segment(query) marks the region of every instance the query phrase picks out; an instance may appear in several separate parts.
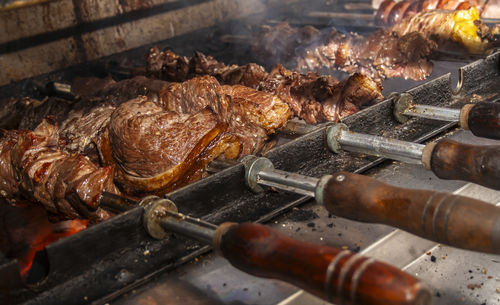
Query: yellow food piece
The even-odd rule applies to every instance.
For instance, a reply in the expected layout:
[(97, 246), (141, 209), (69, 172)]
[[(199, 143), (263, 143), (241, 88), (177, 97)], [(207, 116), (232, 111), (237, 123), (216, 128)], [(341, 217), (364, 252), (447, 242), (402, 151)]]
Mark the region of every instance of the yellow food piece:
[(456, 42), (464, 45), (470, 52), (475, 53), (482, 53), (487, 45), (481, 41), (481, 37), (477, 34), (478, 28), (473, 22), (480, 19), (478, 11), (472, 6), (469, 10), (459, 10), (454, 13), (452, 18), (454, 22), (453, 29), (451, 35), (452, 40)]

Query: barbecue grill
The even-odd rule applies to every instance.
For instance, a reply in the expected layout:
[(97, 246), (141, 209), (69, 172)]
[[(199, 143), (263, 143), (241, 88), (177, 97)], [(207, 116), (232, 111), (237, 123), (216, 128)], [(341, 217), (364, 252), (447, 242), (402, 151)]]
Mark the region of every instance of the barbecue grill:
[[(151, 46), (168, 47), (183, 55), (199, 50), (226, 63), (243, 64), (257, 60), (246, 44), (228, 42), (228, 38), (249, 35), (261, 24), (275, 24), (284, 19), (297, 26), (311, 24), (320, 28), (332, 25), (348, 32), (370, 33), (377, 29), (370, 4), (346, 2), (196, 0), (190, 1), (116, 1), (55, 0), (51, 1), (0, 1), (0, 16), (6, 30), (0, 35), (0, 99), (6, 106), (11, 96), (28, 96), (42, 98), (54, 88), (46, 84), (67, 84), (76, 76), (105, 76), (110, 74), (116, 79), (127, 78), (144, 66), (144, 55)], [(227, 263), (214, 255), (208, 246), (173, 233), (162, 240), (153, 239), (143, 228), (143, 208), (135, 207), (77, 233), (52, 242), (36, 253), (27, 277), (20, 276), (17, 259), (0, 252), (0, 302), (7, 304), (179, 304), (188, 302), (235, 304), (318, 304), (322, 302), (290, 285), (278, 281), (255, 278), (230, 268)], [(386, 226), (360, 223), (333, 216), (314, 202), (310, 196), (274, 188), (270, 191), (255, 193), (247, 185), (244, 162), (210, 163), (209, 176), (167, 194), (166, 198), (176, 203), (179, 212), (217, 225), (228, 221), (268, 223), (289, 236), (359, 252), (397, 266), (420, 278), (432, 288), (435, 304), (494, 304), (500, 297), (500, 258), (496, 255), (480, 254), (443, 246)], [(390, 79), (384, 82), (384, 100), (343, 119), (342, 123), (355, 132), (421, 143), (446, 135), (476, 144), (491, 144), (497, 142), (471, 136), (469, 132), (457, 131), (457, 122), (415, 117), (402, 124), (393, 116), (394, 106), (403, 96), (415, 104), (459, 109), (469, 102), (497, 102), (500, 98), (500, 52), (493, 51), (484, 57), (443, 54), (434, 59), (434, 73), (425, 81)], [(327, 131), (332, 124), (308, 125), (301, 122), (293, 122), (277, 136), (277, 145), (263, 155), (279, 170), (311, 177), (319, 177), (341, 171), (366, 174), (399, 186), (453, 192), (496, 204), (500, 201), (500, 192), (457, 181), (444, 181), (415, 165), (392, 162), (384, 158), (353, 152), (333, 153), (328, 146)], [(10, 218), (21, 219), (14, 209), (2, 201), (2, 239), (12, 232), (22, 232)], [(341, 80), (347, 74), (335, 72)], [(273, 63), (259, 62), (269, 68)]]

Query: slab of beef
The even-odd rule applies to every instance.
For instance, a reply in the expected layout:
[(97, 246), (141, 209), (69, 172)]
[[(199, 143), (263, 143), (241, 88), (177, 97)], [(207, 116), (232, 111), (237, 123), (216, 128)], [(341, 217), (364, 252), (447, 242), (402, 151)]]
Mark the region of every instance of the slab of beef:
[(157, 103), (151, 101), (146, 97), (142, 96), (122, 104), (113, 112), (107, 133), (103, 134), (100, 145), (103, 160), (109, 164), (116, 164), (119, 169), (115, 181), (128, 193), (139, 195), (148, 194), (164, 194), (173, 188), (200, 178), (207, 163), (225, 152), (227, 158), (234, 158), (240, 154), (240, 144), (236, 137), (226, 132), (227, 126), (219, 121), (214, 113), (206, 108), (194, 113), (179, 113), (166, 110)]
[(315, 73), (311, 72), (306, 74), (302, 74), (288, 70), (281, 65), (276, 65), (269, 75), (261, 84), (260, 90), (275, 94), (288, 103), (296, 116), (311, 124), (327, 121), (336, 121), (340, 118), (349, 115), (358, 111), (360, 107), (373, 101), (380, 100), (384, 97), (380, 94), (382, 89), (380, 85), (368, 77), (359, 73), (354, 74), (345, 80), (339, 83), (331, 77), (320, 77)]
[[(274, 94), (287, 103), (292, 110), (294, 115), (312, 124), (325, 121), (335, 121), (354, 112), (361, 106), (382, 98), (381, 92), (382, 87), (368, 77), (359, 75), (350, 76), (346, 82), (352, 85), (358, 84), (361, 92), (366, 88), (373, 90), (371, 97), (364, 94), (346, 95), (341, 92), (343, 87), (333, 76), (321, 76), (316, 73), (299, 73), (295, 71), (290, 71), (280, 64), (276, 65), (269, 74), (261, 67), (255, 64), (249, 64), (241, 67), (233, 66), (227, 67), (211, 57), (207, 57), (198, 52), (191, 58), (177, 56), (170, 50), (160, 52), (157, 47), (153, 47), (147, 55), (148, 61), (148, 69), (154, 77), (164, 77), (168, 75), (176, 75), (176, 80), (186, 80), (182, 77), (194, 77), (194, 75), (210, 75), (216, 77), (224, 84), (233, 85), (237, 84), (249, 86), (258, 90)], [(204, 67), (218, 67), (213, 69), (207, 68), (192, 69), (188, 74), (178, 74), (178, 65), (171, 62), (172, 58), (184, 58), (181, 62), (192, 63), (204, 62), (211, 64), (202, 65)], [(335, 88), (338, 84), (341, 87)], [(357, 95), (359, 99), (355, 100)], [(222, 73), (219, 71), (227, 71)]]
[(33, 129), (48, 116), (52, 117), (59, 126), (59, 136), (65, 140), (66, 144), (63, 148), (68, 153), (84, 153), (97, 163), (97, 152), (94, 144), (101, 130), (108, 124), (111, 114), (118, 105), (140, 95), (146, 95), (158, 101), (160, 89), (169, 84), (164, 81), (149, 79), (143, 76), (138, 76), (133, 78), (117, 82), (108, 77), (103, 79), (97, 78), (76, 78), (71, 86), (73, 94), (78, 98), (74, 101), (52, 97), (42, 101), (33, 102), (27, 107), (19, 123), (18, 129)]
[(297, 66), (299, 70), (317, 70), (323, 67), (345, 71), (349, 73), (360, 72), (380, 82), (385, 78), (399, 77), (420, 80), (425, 79), (432, 71), (432, 63), (428, 60), (432, 50), (436, 48), (436, 44), (416, 31), (403, 35), (395, 35), (391, 30), (380, 30), (366, 37), (353, 33), (346, 34), (333, 29), (312, 44), (304, 48), (297, 58)]
[[(264, 26), (251, 40), (252, 47), (256, 55), (262, 54), (262, 60), (269, 63), (274, 62), (280, 62), (284, 56), (287, 64), (301, 72), (305, 71), (318, 70), (324, 67), (341, 70), (350, 73), (360, 72), (373, 78), (379, 82), (387, 77), (400, 77), (422, 79), (430, 74), (432, 67), (428, 60), (431, 51), (435, 46), (426, 36), (415, 33), (407, 37), (403, 35), (393, 35), (392, 30), (382, 30), (366, 37), (353, 33), (347, 33), (331, 27), (322, 31), (317, 30), (313, 31), (309, 26), (302, 28), (293, 28), (286, 22), (282, 22), (274, 27)], [(419, 57), (409, 56), (406, 45), (420, 48)], [(304, 32), (310, 33), (307, 40), (301, 39)], [(285, 44), (276, 44), (275, 40), (279, 37), (281, 41), (288, 42)]]
[(275, 95), (239, 85), (229, 86), (221, 86), (214, 77), (206, 75), (193, 78), (181, 83), (173, 83), (162, 92), (162, 101), (165, 109), (179, 113), (193, 113), (208, 107), (216, 114), (219, 120), (228, 126), (228, 132), (238, 136), (242, 144), (242, 155), (259, 153), (263, 147), (269, 135), (273, 133), (284, 125), (292, 115), (288, 105), (282, 101)]
[(79, 154), (68, 154), (59, 149), (59, 141), (57, 133), (57, 127), (51, 123), (44, 121), (33, 131), (4, 131), (0, 141), (0, 175), (2, 183), (0, 185), (0, 194), (13, 204), (18, 199), (25, 199), (35, 202), (39, 202), (50, 212), (61, 218), (87, 218), (94, 221), (98, 221), (108, 218), (109, 214), (98, 206), (99, 196), (104, 191), (120, 194), (113, 183), (114, 171), (112, 167), (98, 167), (87, 158)]
[(172, 82), (182, 82), (201, 75), (209, 75), (214, 77), (223, 84), (232, 85), (238, 84), (253, 88), (256, 88), (259, 84), (268, 74), (263, 67), (253, 63), (242, 66), (233, 65), (229, 66), (199, 52), (195, 52), (195, 55), (190, 58), (178, 55), (169, 50), (160, 52), (157, 46), (153, 46), (146, 55), (147, 67), (148, 76)]

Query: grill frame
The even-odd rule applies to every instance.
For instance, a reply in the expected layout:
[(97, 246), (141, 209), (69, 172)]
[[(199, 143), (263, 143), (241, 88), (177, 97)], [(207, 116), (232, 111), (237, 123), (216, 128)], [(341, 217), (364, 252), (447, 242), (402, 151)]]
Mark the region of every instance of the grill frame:
[[(174, 236), (162, 241), (152, 240), (142, 228), (142, 209), (136, 208), (74, 235), (51, 244), (37, 258), (50, 264), (50, 272), (46, 278), (35, 284), (25, 285), (19, 275), (16, 259), (0, 261), (0, 303), (49, 304), (53, 303), (78, 304), (85, 300), (91, 301), (100, 299), (107, 295), (112, 297), (154, 278), (158, 274), (173, 268), (209, 250), (209, 248), (188, 240)], [(215, 223), (252, 221), (265, 222), (311, 199), (306, 197), (284, 192), (269, 192), (255, 194), (245, 187), (243, 164), (237, 164), (171, 193), (166, 196), (177, 204), (180, 212)], [(349, 153), (335, 155), (327, 149), (324, 126), (316, 130), (275, 148), (265, 154), (278, 169), (316, 177), (340, 170), (361, 173), (381, 163), (384, 159)], [(453, 88), (451, 74), (445, 74), (407, 91), (417, 104), (460, 107), (465, 103), (467, 97), (491, 93), (491, 89), (500, 84), (500, 51), (463, 67), (459, 70), (459, 88)], [(422, 142), (454, 127), (454, 124), (414, 118), (402, 126), (392, 117), (392, 99), (387, 99), (342, 120), (353, 131), (386, 136), (408, 141)], [(74, 76), (102, 76), (111, 71), (115, 79), (124, 78), (123, 72), (112, 65), (124, 59), (134, 59), (131, 63), (137, 66), (151, 43), (132, 50), (109, 56), (78, 66), (67, 68), (0, 87), (0, 98), (15, 95), (43, 96), (43, 92), (37, 92), (38, 84), (70, 79)], [(235, 21), (227, 21), (213, 27), (201, 29), (157, 43), (162, 48), (169, 46), (181, 54), (194, 47), (210, 55), (215, 53), (200, 37), (210, 36), (221, 28), (231, 26)], [(216, 58), (229, 58), (228, 64), (251, 56), (240, 56), (245, 51), (230, 55), (233, 49), (222, 50), (218, 48)], [(356, 30), (364, 27), (357, 25)]]
[[(16, 260), (9, 261), (0, 266), (2, 298), (12, 303), (45, 304), (60, 302), (75, 304), (83, 300), (96, 300), (106, 295), (126, 290), (150, 279), (156, 274), (175, 267), (208, 250), (208, 248), (189, 240), (174, 236), (162, 241), (153, 240), (142, 228), (142, 208), (136, 208), (93, 226), (81, 232), (48, 245), (39, 255), (50, 263), (50, 274), (39, 283), (29, 286), (23, 286), (18, 273)], [(213, 175), (170, 193), (166, 197), (175, 202), (180, 212), (218, 224), (227, 221), (266, 221), (310, 199), (309, 198), (285, 192), (273, 191), (255, 194), (245, 187), (243, 164), (237, 164)], [(275, 148), (263, 155), (272, 161), (277, 169), (294, 172), (315, 177), (341, 170), (361, 173), (385, 160), (381, 158), (367, 157), (352, 153), (334, 154), (327, 149), (324, 126), (316, 130)], [(461, 68), (461, 89), (453, 91), (450, 76), (447, 74), (407, 91), (413, 98), (415, 103), (442, 106), (460, 107), (473, 95), (489, 94), (500, 82), (500, 52)], [(387, 136), (409, 141), (421, 142), (453, 127), (454, 123), (440, 122), (416, 118), (401, 126), (392, 116), (392, 99), (387, 99), (342, 120), (353, 131)]]

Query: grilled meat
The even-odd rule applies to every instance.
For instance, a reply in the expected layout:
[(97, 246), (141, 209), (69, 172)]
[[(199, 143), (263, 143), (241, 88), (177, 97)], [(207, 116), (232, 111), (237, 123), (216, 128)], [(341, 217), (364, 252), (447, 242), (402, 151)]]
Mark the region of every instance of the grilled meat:
[[(63, 126), (59, 134), (64, 140), (64, 149), (73, 153), (82, 153), (94, 156), (95, 161), (103, 160), (106, 165), (117, 165), (118, 170), (115, 181), (126, 193), (137, 194), (155, 193), (162, 194), (204, 176), (207, 163), (220, 155), (232, 159), (244, 154), (258, 154), (264, 147), (270, 135), (283, 126), (292, 114), (287, 104), (274, 95), (243, 86), (221, 86), (213, 76), (202, 76), (180, 83), (172, 83), (140, 77), (116, 83), (105, 78), (101, 84), (97, 79), (80, 79), (76, 88), (81, 91), (80, 100), (74, 102), (52, 99), (29, 111), (25, 122), (35, 122), (39, 113), (55, 115)], [(140, 95), (129, 102), (124, 99), (134, 95)], [(148, 91), (136, 92), (146, 87)], [(140, 96), (145, 92), (149, 96)]]
[(233, 85), (238, 84), (253, 88), (256, 88), (262, 80), (266, 77), (267, 73), (263, 67), (252, 63), (242, 66), (233, 65), (227, 66), (223, 63), (219, 62), (210, 56), (206, 56), (199, 52), (195, 52), (195, 55), (190, 58), (178, 55), (169, 50), (162, 52), (161, 53), (156, 45), (146, 54), (147, 68), (148, 76), (172, 82), (182, 82), (197, 76), (208, 75), (215, 77), (220, 82), (227, 85)]
[[(116, 164), (119, 169), (116, 179), (117, 184), (128, 193), (139, 195), (150, 194), (163, 194), (175, 187), (181, 186), (181, 182), (187, 183), (198, 177), (192, 177), (193, 174), (201, 175), (200, 169), (204, 169), (209, 162), (225, 152), (233, 153), (229, 157), (233, 158), (239, 154), (239, 142), (236, 137), (225, 133), (227, 126), (219, 122), (216, 115), (209, 110), (205, 109), (195, 113), (180, 114), (172, 111), (167, 111), (155, 102), (150, 101), (147, 97), (142, 96), (120, 105), (112, 114), (108, 130), (103, 136), (100, 143), (102, 157), (106, 164)], [(187, 172), (191, 173), (191, 177), (186, 176)]]
[[(373, 101), (381, 99), (381, 86), (365, 76), (351, 76), (349, 83), (353, 84), (362, 79), (359, 85), (360, 89), (368, 83), (373, 90), (371, 97), (364, 96), (357, 101), (354, 95), (347, 99), (343, 99), (346, 95), (341, 93), (343, 86), (336, 88), (338, 81), (331, 76), (321, 76), (316, 73), (311, 72), (304, 74), (288, 70), (280, 64), (276, 65), (269, 74), (260, 66), (253, 64), (248, 64), (244, 66), (232, 66), (224, 68), (224, 64), (217, 62), (211, 57), (207, 57), (198, 52), (192, 58), (182, 57), (182, 62), (189, 62), (191, 69), (189, 73), (178, 74), (178, 64), (172, 64), (171, 58), (181, 58), (169, 50), (160, 53), (157, 47), (153, 47), (146, 57), (148, 61), (148, 70), (151, 76), (169, 80), (174, 74), (178, 80), (184, 77), (193, 77), (197, 75), (210, 75), (216, 77), (224, 84), (233, 85), (240, 84), (249, 86), (258, 90), (276, 95), (288, 104), (294, 115), (312, 124), (325, 121), (333, 121), (350, 114), (361, 106)], [(331, 106), (322, 106), (324, 102), (333, 99), (337, 102), (327, 104)], [(195, 63), (211, 63), (201, 67)], [(217, 69), (211, 69), (205, 67), (217, 67)], [(352, 104), (348, 105), (351, 101), (356, 101)], [(337, 106), (332, 108), (332, 104)]]
[(478, 11), (473, 7), (467, 10), (451, 11), (451, 12), (431, 10), (423, 11), (400, 21), (391, 28), (392, 32), (402, 36), (417, 31), (430, 39), (436, 43), (440, 49), (449, 49), (454, 50), (461, 47), (471, 53), (482, 54), (487, 50), (492, 47), (491, 43), (494, 39), (494, 34), (498, 31), (494, 28), (489, 28), (483, 24), (479, 17)]
[[(313, 38), (307, 39), (307, 43), (300, 44), (296, 41), (303, 41), (300, 29), (293, 29), (285, 21), (272, 28), (266, 26), (252, 40), (251, 45), (256, 54), (263, 54), (262, 58), (265, 62), (284, 60), (299, 71), (318, 70), (323, 67), (345, 71), (349, 73), (360, 72), (374, 78), (379, 81), (387, 77), (401, 77), (422, 80), (430, 74), (432, 67), (429, 58), (435, 49), (461, 50), (466, 52), (483, 54), (492, 47), (498, 30), (494, 28), (488, 28), (479, 18), (479, 14), (473, 6), (467, 10), (451, 11), (445, 11), (435, 10), (418, 12), (418, 2), (402, 1), (397, 3), (389, 2), (383, 2), (378, 18), (384, 22), (388, 20), (401, 20), (392, 27), (380, 30), (366, 37), (351, 33), (340, 32), (333, 27), (321, 32), (316, 31)], [(283, 43), (278, 44), (273, 41), (279, 36)], [(401, 18), (405, 13), (407, 18)], [(386, 12), (391, 9), (391, 13)], [(445, 5), (444, 1), (440, 2)]]
[(350, 73), (359, 72), (369, 76), (379, 82), (385, 78), (401, 77), (419, 80), (425, 79), (432, 72), (432, 64), (428, 59), (436, 44), (416, 31), (403, 35), (396, 35), (392, 32), (387, 30), (380, 30), (366, 37), (355, 34), (344, 34), (332, 29), (324, 38), (306, 49), (303, 56), (298, 59), (298, 69), (303, 70), (315, 70), (325, 67), (342, 70)]
[(173, 83), (162, 92), (162, 99), (165, 109), (179, 113), (193, 113), (208, 107), (218, 116), (219, 121), (224, 122), (228, 127), (229, 132), (239, 136), (242, 142), (242, 155), (259, 153), (267, 139), (267, 135), (273, 133), (284, 125), (292, 114), (288, 106), (274, 95), (247, 87), (238, 85), (230, 86), (221, 86), (214, 77), (206, 75), (193, 78), (181, 83)]
[[(270, 75), (257, 65), (251, 64), (242, 67), (234, 66), (227, 67), (198, 52), (190, 62), (190, 72), (181, 77), (189, 78), (182, 82), (169, 82), (139, 77), (119, 82), (109, 79), (76, 79), (72, 86), (76, 101), (53, 98), (41, 102), (33, 101), (27, 106), (28, 110), (20, 125), (24, 127), (33, 126), (44, 117), (51, 116), (62, 126), (60, 130), (54, 129), (54, 137), (58, 137), (58, 151), (55, 157), (66, 160), (58, 173), (72, 185), (77, 185), (81, 176), (91, 172), (85, 162), (93, 163), (78, 153), (83, 153), (102, 163), (106, 167), (93, 169), (98, 173), (91, 177), (100, 177), (102, 170), (112, 176), (103, 181), (108, 188), (113, 188), (112, 179), (126, 193), (135, 195), (162, 194), (203, 177), (207, 163), (220, 156), (230, 159), (243, 155), (259, 153), (266, 147), (268, 136), (283, 126), (293, 114), (288, 103), (295, 104), (298, 114), (313, 123), (324, 120), (336, 120), (339, 106), (345, 100), (342, 110), (346, 113), (358, 110), (358, 106), (380, 96), (380, 88), (359, 74), (339, 84), (333, 77), (320, 77), (314, 73), (302, 74), (290, 71), (279, 65)], [(43, 186), (34, 198), (41, 201), (55, 213), (61, 213), (67, 217), (76, 217), (84, 213), (91, 214), (70, 194), (71, 198), (52, 205)], [(284, 92), (288, 92), (286, 102), (278, 96)], [(8, 198), (17, 188), (6, 189)], [(95, 195), (104, 188), (94, 187)], [(99, 208), (92, 202), (86, 204), (95, 209)], [(13, 177), (6, 167), (5, 176)], [(181, 74), (167, 73), (179, 79)], [(172, 72), (162, 66), (163, 73)], [(115, 166), (115, 172), (110, 172), (110, 166)], [(226, 82), (222, 86), (216, 78)], [(252, 88), (238, 83), (251, 84)], [(10, 146), (5, 151), (13, 151)], [(84, 167), (86, 172), (79, 172)]]
[(0, 141), (0, 194), (13, 204), (16, 199), (25, 199), (39, 202), (50, 212), (64, 218), (88, 218), (95, 221), (99, 221), (108, 218), (109, 214), (98, 207), (99, 194), (104, 191), (120, 194), (113, 183), (114, 171), (112, 167), (99, 167), (81, 154), (68, 154), (59, 149), (59, 141), (57, 133), (57, 127), (51, 123), (44, 121), (33, 131), (4, 131)]
[(407, 0), (400, 1), (394, 0), (384, 0), (377, 8), (377, 12), (375, 18), (375, 22), (380, 25), (393, 25), (399, 22), (408, 16), (412, 16), (422, 11), (429, 10), (467, 10), (473, 7), (478, 11), (481, 17), (486, 18), (496, 18), (500, 17), (500, 2), (497, 0), (490, 1), (474, 0)]
[(139, 76), (131, 79), (116, 82), (109, 77), (104, 79), (94, 78), (76, 78), (72, 85), (72, 93), (77, 96), (77, 101), (70, 101), (65, 99), (52, 97), (40, 102), (31, 100), (30, 106), (26, 108), (17, 128), (22, 130), (33, 129), (47, 117), (51, 116), (59, 126), (59, 136), (65, 140), (64, 151), (71, 153), (83, 153), (90, 157), (95, 163), (99, 160), (95, 148), (95, 142), (103, 128), (108, 124), (111, 114), (118, 105), (140, 95), (146, 95), (158, 100), (161, 87), (168, 85), (167, 81), (151, 80), (143, 76)]
[(325, 121), (337, 121), (339, 118), (339, 112), (343, 117), (358, 111), (360, 107), (374, 100), (378, 100), (382, 98), (380, 85), (368, 77), (364, 75), (357, 73), (339, 83), (328, 77), (320, 77), (315, 73), (302, 74), (288, 70), (281, 65), (277, 65), (271, 72), (264, 82), (261, 83), (261, 90), (275, 94), (288, 103), (295, 114), (310, 124), (314, 124)]
[[(423, 35), (416, 33), (409, 35), (398, 35), (389, 30), (380, 30), (366, 37), (353, 33), (343, 33), (332, 27), (316, 36), (308, 45), (298, 45), (290, 44), (287, 48), (293, 50), (293, 60), (289, 57), (290, 65), (295, 65), (298, 71), (305, 71), (318, 70), (324, 67), (332, 69), (337, 69), (351, 73), (359, 72), (369, 76), (379, 82), (388, 77), (401, 77), (421, 80), (428, 76), (432, 70), (432, 66), (428, 59), (431, 52), (437, 45)], [(253, 43), (254, 50), (273, 47), (272, 42), (261, 39), (255, 39)], [(276, 26), (276, 31), (286, 27), (291, 28), (288, 23), (283, 22)], [(407, 46), (416, 47), (422, 51), (410, 53)], [(283, 56), (278, 54), (275, 58), (267, 57), (262, 60), (274, 61)], [(295, 41), (292, 39), (283, 39), (287, 41)], [(279, 49), (275, 49), (276, 53), (279, 53)], [(290, 29), (290, 33), (296, 33)], [(257, 33), (257, 37), (262, 36)], [(421, 56), (413, 56), (417, 54)]]

